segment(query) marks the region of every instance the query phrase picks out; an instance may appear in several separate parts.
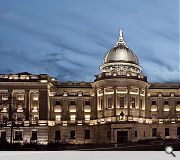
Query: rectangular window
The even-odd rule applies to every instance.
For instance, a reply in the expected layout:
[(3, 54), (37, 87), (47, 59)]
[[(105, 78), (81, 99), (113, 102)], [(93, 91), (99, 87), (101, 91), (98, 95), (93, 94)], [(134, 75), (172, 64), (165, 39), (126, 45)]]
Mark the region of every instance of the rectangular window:
[(135, 137), (137, 137), (137, 131), (135, 131)]
[(6, 131), (2, 131), (1, 134), (1, 140), (6, 140)]
[(70, 119), (71, 121), (75, 121), (76, 119), (76, 115), (70, 115)]
[(37, 140), (37, 131), (32, 131), (32, 135), (31, 140)]
[(108, 97), (107, 100), (107, 108), (112, 108), (113, 104), (113, 98), (112, 97)]
[(164, 105), (168, 105), (168, 101), (164, 101)]
[(180, 104), (180, 101), (177, 101), (177, 104)]
[(56, 130), (55, 133), (55, 140), (60, 140), (61, 138), (60, 130)]
[(144, 138), (146, 135), (145, 130), (144, 132)]
[(90, 139), (90, 130), (85, 130), (85, 139)]
[(75, 130), (71, 130), (70, 133), (70, 139), (76, 139), (75, 136)]
[(110, 139), (111, 137), (111, 132), (109, 131), (107, 131), (107, 138)]
[(152, 105), (156, 105), (156, 101), (152, 101)]
[(90, 101), (85, 101), (85, 105), (90, 105)]
[(177, 136), (180, 136), (180, 127), (177, 127)]
[(170, 136), (169, 132), (169, 128), (165, 128), (165, 136)]
[(135, 108), (136, 104), (135, 103), (135, 98), (132, 98), (132, 108)]
[(61, 115), (56, 115), (55, 118), (56, 121), (61, 121)]
[(55, 105), (61, 105), (61, 101), (57, 100), (56, 102), (55, 100)]
[(142, 98), (140, 98), (140, 109), (142, 109), (142, 102), (143, 104)]
[(18, 141), (23, 140), (22, 135), (22, 131), (15, 131), (15, 139), (13, 140)]
[(75, 101), (70, 101), (70, 105), (75, 105)]
[(99, 100), (99, 104), (101, 111), (103, 108), (103, 99), (101, 97)]
[(124, 97), (120, 97), (120, 105), (119, 103), (120, 108), (124, 108)]
[(152, 128), (152, 137), (156, 137), (157, 135), (157, 128)]

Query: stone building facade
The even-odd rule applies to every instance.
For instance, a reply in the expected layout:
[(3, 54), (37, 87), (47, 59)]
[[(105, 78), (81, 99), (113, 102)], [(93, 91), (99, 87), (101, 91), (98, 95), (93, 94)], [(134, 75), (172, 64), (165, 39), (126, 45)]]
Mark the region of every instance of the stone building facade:
[(106, 54), (102, 64), (100, 67), (101, 73), (95, 77), (94, 82), (61, 82), (45, 74), (34, 75), (26, 72), (15, 74), (0, 74), (0, 135), (1, 139), (5, 139), (12, 143), (17, 142), (23, 143), (31, 141), (41, 143), (55, 142), (81, 144), (88, 143), (93, 143), (97, 144), (104, 143), (121, 143), (129, 141), (137, 141), (141, 139), (146, 139), (159, 137), (168, 138), (180, 138), (180, 83), (151, 83), (147, 81), (147, 77), (142, 74), (142, 70), (137, 57), (128, 47), (124, 39), (121, 31), (119, 37), (114, 47)]

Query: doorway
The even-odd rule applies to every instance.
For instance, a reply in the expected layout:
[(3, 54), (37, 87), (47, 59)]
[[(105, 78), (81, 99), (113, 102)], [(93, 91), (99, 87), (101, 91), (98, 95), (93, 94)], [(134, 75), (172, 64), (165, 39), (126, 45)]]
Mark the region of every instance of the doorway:
[(117, 143), (126, 143), (128, 140), (128, 131), (117, 131)]

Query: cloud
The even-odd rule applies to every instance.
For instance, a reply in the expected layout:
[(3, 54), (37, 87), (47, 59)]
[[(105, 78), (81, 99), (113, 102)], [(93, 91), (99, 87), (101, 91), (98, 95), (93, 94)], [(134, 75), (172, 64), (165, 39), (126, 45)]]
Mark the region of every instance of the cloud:
[[(178, 58), (179, 51), (178, 44), (178, 21), (177, 17), (178, 11), (177, 2), (173, 1), (169, 3), (171, 1), (157, 0), (147, 1), (139, 0), (134, 4), (129, 0), (122, 2), (118, 0), (98, 0), (86, 1), (82, 0), (74, 1), (70, 0), (66, 1), (64, 0), (60, 1), (56, 0), (52, 2), (36, 1), (26, 2), (19, 0), (20, 7), (16, 1), (9, 3), (5, 1), (1, 3), (0, 10), (0, 56), (1, 72), (20, 72), (25, 70), (34, 73), (47, 73), (64, 81), (93, 81), (94, 75), (100, 73), (99, 68), (107, 51), (113, 47), (118, 37), (118, 32), (120, 27), (125, 30), (125, 39), (129, 46), (139, 58), (144, 72), (152, 82), (175, 81), (179, 81), (178, 74), (179, 74), (178, 67), (179, 63)], [(159, 76), (161, 72), (165, 75)]]

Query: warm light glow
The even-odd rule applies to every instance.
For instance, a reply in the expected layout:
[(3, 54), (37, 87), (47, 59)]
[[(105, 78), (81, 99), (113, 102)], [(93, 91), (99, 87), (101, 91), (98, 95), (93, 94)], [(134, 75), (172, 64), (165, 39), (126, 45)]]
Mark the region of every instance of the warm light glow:
[(152, 105), (151, 107), (151, 111), (154, 111), (152, 112), (157, 111), (157, 106), (156, 105)]
[(2, 98), (2, 100), (8, 100), (8, 96), (7, 95), (3, 95)]
[(85, 120), (88, 121), (90, 120), (90, 115), (85, 115)]
[(33, 95), (33, 99), (34, 101), (38, 101), (38, 95)]
[(176, 111), (180, 111), (180, 105), (177, 105), (176, 107)]
[(169, 105), (164, 105), (164, 111), (169, 111), (170, 109), (169, 110)]
[(84, 112), (88, 112), (87, 113), (91, 112), (91, 107), (89, 106), (85, 106), (84, 108)]
[(36, 112), (34, 113), (38, 112), (38, 108), (37, 107), (33, 107), (32, 112)]
[(70, 115), (70, 119), (71, 121), (75, 121), (76, 117), (76, 115)]
[(67, 126), (67, 121), (63, 121), (63, 126)]
[(41, 83), (47, 83), (49, 81), (45, 80), (40, 80)]
[(22, 94), (17, 96), (17, 100), (24, 100), (24, 95)]
[(61, 112), (61, 107), (59, 106), (60, 107), (57, 106), (55, 107), (54, 108), (54, 112), (55, 112), (58, 113), (56, 112)]
[(70, 105), (69, 110), (69, 112), (73, 113), (76, 112), (76, 106), (74, 105)]
[(17, 112), (22, 113), (23, 111), (23, 110), (22, 106), (18, 106)]
[(7, 107), (3, 107), (3, 110), (0, 112), (6, 113), (7, 111)]
[(61, 115), (56, 115), (55, 118), (56, 121), (61, 121)]

